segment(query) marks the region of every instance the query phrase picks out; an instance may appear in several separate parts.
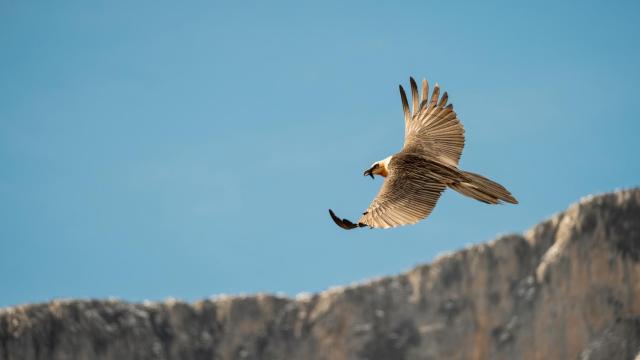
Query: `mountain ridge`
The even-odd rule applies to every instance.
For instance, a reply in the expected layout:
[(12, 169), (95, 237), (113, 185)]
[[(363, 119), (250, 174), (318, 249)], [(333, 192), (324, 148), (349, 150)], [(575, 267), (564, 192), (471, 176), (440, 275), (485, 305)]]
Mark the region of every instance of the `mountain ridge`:
[(420, 265), (400, 274), (371, 279), (313, 294), (302, 294), (294, 298), (265, 294), (217, 297), (189, 304), (174, 300), (162, 302), (128, 303), (116, 300), (57, 300), (53, 302), (0, 309), (0, 359), (49, 359), (66, 358), (89, 359), (339, 359), (580, 359), (633, 358), (639, 349), (640, 319), (640, 188), (587, 197), (522, 234), (503, 235), (493, 240), (439, 256), (431, 263)]

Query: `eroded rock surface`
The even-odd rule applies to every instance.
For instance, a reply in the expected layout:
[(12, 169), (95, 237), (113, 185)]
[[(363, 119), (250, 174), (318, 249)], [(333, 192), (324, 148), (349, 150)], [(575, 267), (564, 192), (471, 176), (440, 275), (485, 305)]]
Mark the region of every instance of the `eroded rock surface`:
[(587, 198), (522, 235), (505, 236), (486, 244), (474, 246), (440, 258), (403, 274), (295, 299), (263, 295), (221, 298), (189, 304), (172, 301), (162, 303), (134, 304), (115, 301), (56, 301), (46, 304), (22, 306), (0, 310), (0, 359), (403, 359), (634, 359), (640, 341), (640, 188)]

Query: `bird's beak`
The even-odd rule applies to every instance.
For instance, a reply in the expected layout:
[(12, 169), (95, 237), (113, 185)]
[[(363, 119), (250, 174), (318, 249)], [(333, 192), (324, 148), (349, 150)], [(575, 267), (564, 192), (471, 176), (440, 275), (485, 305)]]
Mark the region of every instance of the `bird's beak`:
[(373, 180), (374, 178), (374, 176), (372, 172), (373, 168), (369, 168), (371, 169), (366, 170), (363, 175), (366, 176), (370, 176)]

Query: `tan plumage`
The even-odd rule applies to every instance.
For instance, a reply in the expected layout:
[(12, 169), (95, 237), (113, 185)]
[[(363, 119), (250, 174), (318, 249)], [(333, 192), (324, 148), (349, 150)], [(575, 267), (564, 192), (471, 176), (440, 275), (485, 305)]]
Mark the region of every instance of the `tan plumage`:
[(438, 163), (428, 160), (420, 155), (408, 153), (401, 153), (394, 157), (390, 165), (389, 174), (378, 194), (358, 222), (374, 227), (383, 227), (383, 228), (415, 223), (429, 215), (445, 187), (441, 180), (443, 178), (436, 170), (442, 170)]
[(501, 185), (480, 175), (458, 169), (458, 164), (465, 142), (464, 129), (455, 112), (452, 104), (447, 105), (448, 96), (446, 92), (440, 98), (440, 89), (437, 83), (429, 99), (429, 83), (424, 79), (422, 83), (422, 97), (420, 97), (415, 79), (410, 78), (412, 105), (411, 110), (404, 89), (400, 85), (400, 92), (405, 121), (405, 139), (403, 148), (400, 152), (374, 164), (364, 175), (380, 175), (386, 177), (383, 186), (357, 224), (338, 217), (329, 209), (330, 214), (336, 224), (346, 229), (365, 226), (383, 228), (416, 223), (430, 214), (442, 192), (449, 187), (465, 195), (489, 204), (497, 204), (501, 202), (517, 203), (516, 199)]

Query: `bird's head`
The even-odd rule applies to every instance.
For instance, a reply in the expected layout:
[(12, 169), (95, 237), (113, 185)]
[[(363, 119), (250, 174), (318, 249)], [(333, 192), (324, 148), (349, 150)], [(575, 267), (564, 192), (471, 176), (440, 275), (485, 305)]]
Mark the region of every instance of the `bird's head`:
[(374, 175), (379, 175), (384, 177), (388, 176), (388, 165), (392, 157), (390, 156), (383, 160), (373, 163), (369, 169), (364, 172), (364, 176), (371, 176), (372, 180), (374, 177)]

